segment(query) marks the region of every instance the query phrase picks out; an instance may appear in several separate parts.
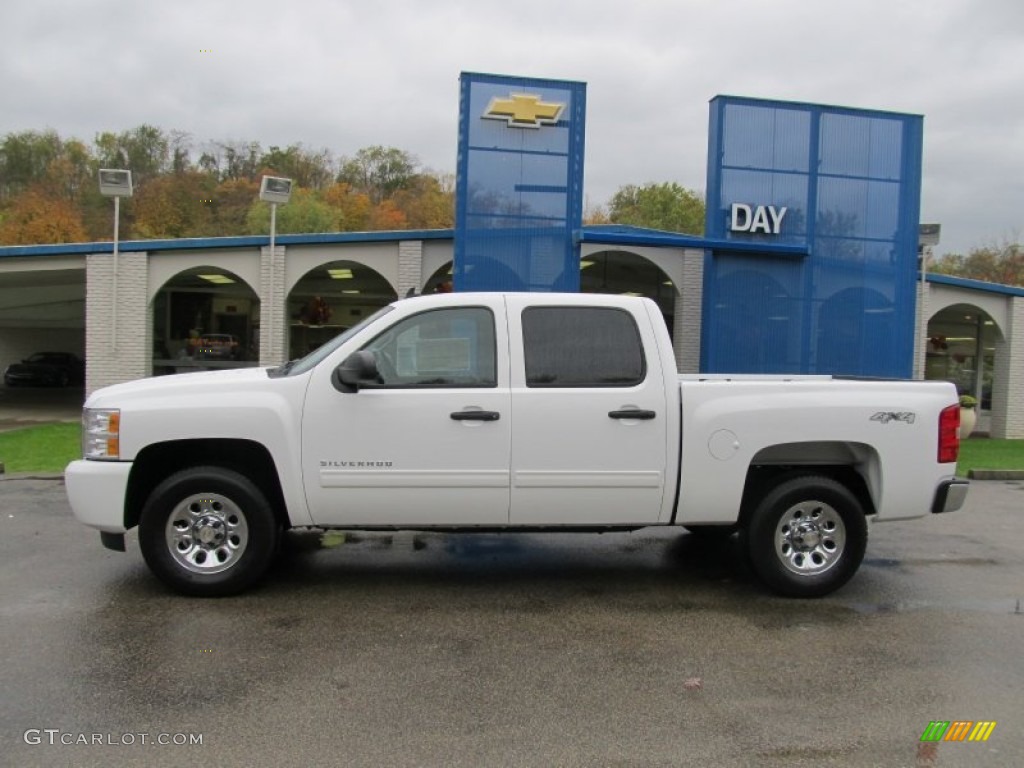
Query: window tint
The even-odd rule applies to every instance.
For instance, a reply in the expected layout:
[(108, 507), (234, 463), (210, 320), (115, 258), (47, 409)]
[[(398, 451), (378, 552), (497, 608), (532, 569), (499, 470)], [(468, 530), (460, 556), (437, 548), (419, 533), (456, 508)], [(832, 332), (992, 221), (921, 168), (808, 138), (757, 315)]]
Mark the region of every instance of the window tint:
[(645, 364), (639, 331), (631, 314), (618, 308), (532, 307), (524, 310), (522, 317), (525, 352), (526, 379), (528, 387), (624, 387), (639, 384), (645, 378)]
[(383, 384), (387, 387), (401, 388), (420, 387), (493, 387), (497, 385), (494, 320), (490, 309), (474, 307), (432, 310), (402, 320), (369, 343), (363, 349), (373, 352)]

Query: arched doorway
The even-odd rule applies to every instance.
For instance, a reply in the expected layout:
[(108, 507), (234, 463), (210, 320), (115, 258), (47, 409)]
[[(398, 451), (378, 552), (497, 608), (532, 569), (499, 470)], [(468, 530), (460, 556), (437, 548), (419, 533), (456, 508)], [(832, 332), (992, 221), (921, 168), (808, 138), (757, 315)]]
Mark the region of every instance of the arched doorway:
[(609, 250), (586, 255), (580, 262), (580, 292), (585, 293), (597, 293), (642, 296), (652, 299), (657, 303), (671, 334), (674, 328), (675, 303), (678, 292), (670, 277), (656, 264), (644, 257), (627, 251)]
[(932, 316), (928, 323), (925, 358), (925, 378), (929, 380), (945, 380), (956, 384), (959, 395), (968, 395), (978, 399), (980, 411), (991, 410), (992, 389), (996, 364), (996, 348), (1004, 336), (993, 318), (984, 310), (974, 305), (962, 303), (946, 307)]
[(209, 369), (245, 367), (258, 365), (258, 330), (261, 304), (255, 290), (234, 273), (219, 267), (205, 265), (181, 271), (162, 285), (152, 300), (153, 375)]
[(390, 283), (378, 271), (356, 261), (339, 260), (319, 265), (303, 275), (290, 292), (287, 301), (289, 359), (302, 357), (380, 308), (395, 300), (397, 296)]
[(448, 261), (434, 272), (425, 283), (422, 294), (444, 293), (451, 292), (453, 282), (453, 261)]

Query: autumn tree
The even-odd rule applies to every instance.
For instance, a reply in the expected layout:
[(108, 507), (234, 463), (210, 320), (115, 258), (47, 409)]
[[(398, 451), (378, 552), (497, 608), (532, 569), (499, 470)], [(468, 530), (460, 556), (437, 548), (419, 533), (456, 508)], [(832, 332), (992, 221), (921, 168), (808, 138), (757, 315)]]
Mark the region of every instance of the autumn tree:
[(149, 239), (194, 237), (221, 234), (215, 229), (216, 181), (207, 174), (191, 170), (185, 172), (165, 175), (151, 180), (138, 191), (134, 201), (134, 235), (139, 238)]
[(1024, 248), (1021, 244), (1005, 241), (1001, 244), (972, 249), (967, 256), (956, 254), (946, 254), (929, 266), (929, 271), (972, 279), (1008, 285), (1020, 286), (1024, 285)]
[(455, 210), (454, 177), (450, 174), (417, 174), (410, 179), (406, 187), (398, 190), (392, 198), (393, 203), (404, 216), (407, 226), (412, 229), (443, 229), (453, 227)]
[(686, 189), (674, 182), (656, 184), (649, 183), (642, 186), (628, 185), (619, 189), (609, 202), (609, 218), (612, 223), (646, 227), (668, 231), (697, 235), (704, 234), (705, 204), (702, 196), (695, 191)]
[(368, 195), (356, 191), (347, 183), (340, 182), (332, 185), (322, 192), (321, 199), (339, 214), (339, 230), (344, 231), (367, 231), (370, 227), (370, 216), (373, 205)]
[(34, 185), (19, 195), (12, 207), (5, 213), (0, 228), (0, 243), (14, 245), (45, 244), (86, 241), (86, 233), (77, 207), (67, 199), (50, 194), (40, 185)]

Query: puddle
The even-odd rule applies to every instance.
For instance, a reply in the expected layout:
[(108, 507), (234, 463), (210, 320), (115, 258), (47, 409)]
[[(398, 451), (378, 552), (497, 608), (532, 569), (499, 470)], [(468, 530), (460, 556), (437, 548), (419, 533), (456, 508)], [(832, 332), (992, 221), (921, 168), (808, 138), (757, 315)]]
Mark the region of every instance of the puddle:
[(913, 600), (877, 603), (844, 603), (843, 605), (862, 615), (892, 614), (925, 611), (965, 611), (1024, 616), (1024, 602), (1020, 599), (1006, 598), (1004, 599), (978, 600), (974, 599), (954, 600)]

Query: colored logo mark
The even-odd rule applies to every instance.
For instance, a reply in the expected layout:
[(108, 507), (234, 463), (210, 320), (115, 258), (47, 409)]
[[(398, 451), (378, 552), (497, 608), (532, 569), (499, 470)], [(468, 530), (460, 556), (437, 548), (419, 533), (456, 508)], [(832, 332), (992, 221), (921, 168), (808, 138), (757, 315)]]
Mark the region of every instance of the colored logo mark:
[(539, 128), (543, 125), (556, 125), (566, 105), (561, 103), (542, 102), (540, 95), (523, 93), (511, 93), (509, 98), (492, 98), (482, 117), (486, 119), (506, 120), (510, 127), (531, 128)]
[(987, 741), (991, 735), (997, 723), (996, 721), (931, 721), (922, 734), (920, 741), (925, 742), (937, 742), (941, 741), (962, 742), (966, 741), (983, 742)]

